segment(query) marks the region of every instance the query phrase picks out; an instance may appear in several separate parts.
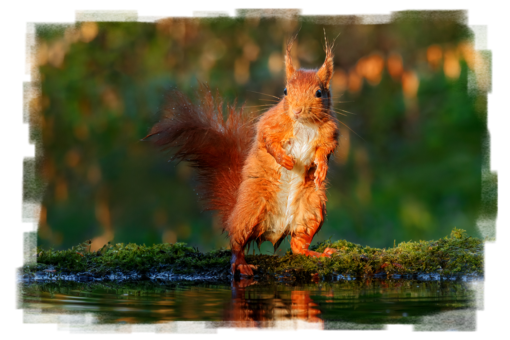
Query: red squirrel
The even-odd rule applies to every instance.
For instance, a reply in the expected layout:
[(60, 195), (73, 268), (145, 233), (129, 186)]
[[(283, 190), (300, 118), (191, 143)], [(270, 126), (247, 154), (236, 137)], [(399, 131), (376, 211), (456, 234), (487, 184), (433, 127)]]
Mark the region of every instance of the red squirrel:
[(223, 118), (222, 100), (218, 96), (214, 97), (207, 86), (202, 85), (199, 93), (200, 105), (193, 105), (182, 93), (175, 91), (171, 92), (163, 109), (163, 118), (153, 127), (148, 135), (155, 144), (164, 148), (176, 147), (174, 158), (187, 161), (197, 170), (200, 193), (207, 209), (218, 211), (224, 228), (228, 233), (232, 252), (231, 267), (232, 275), (238, 271), (245, 276), (252, 276), (255, 266), (246, 263), (244, 249), (252, 241), (261, 242), (270, 241), (276, 250), (286, 236), (291, 235), (290, 245), (293, 253), (316, 257), (329, 256), (336, 250), (328, 248), (322, 254), (309, 250), (310, 243), (323, 224), (326, 211), (325, 179), (327, 174), (329, 157), (337, 148), (339, 131), (331, 109), (332, 102), (329, 84), (333, 74), (333, 59), (332, 46), (325, 45), (326, 58), (322, 66), (317, 70), (294, 69), (290, 54), (293, 39), (287, 44), (285, 59), (286, 85), (283, 98), (260, 117), (257, 122), (233, 106), (227, 106), (228, 119)]

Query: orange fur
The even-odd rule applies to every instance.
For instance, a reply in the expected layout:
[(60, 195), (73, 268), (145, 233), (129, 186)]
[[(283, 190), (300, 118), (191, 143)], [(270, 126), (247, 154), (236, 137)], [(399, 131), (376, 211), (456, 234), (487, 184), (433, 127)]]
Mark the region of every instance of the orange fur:
[(155, 125), (144, 139), (148, 138), (157, 146), (163, 149), (172, 148), (176, 150), (172, 159), (188, 161), (197, 170), (199, 185), (198, 189), (199, 197), (205, 204), (206, 210), (218, 210), (224, 226), (235, 204), (238, 189), (242, 180), (241, 174), (244, 163), (255, 132), (251, 116), (244, 114), (243, 109), (236, 110), (235, 104), (227, 106), (228, 120), (223, 119), (223, 103), (219, 95), (213, 96), (210, 90), (205, 84), (201, 84), (197, 97), (201, 99), (199, 105), (194, 105), (180, 91), (172, 91), (168, 94), (161, 113), (163, 118)]
[[(285, 58), (287, 85), (287, 95), (276, 105), (263, 114), (256, 124), (250, 124), (248, 119), (231, 109), (229, 118), (230, 124), (224, 122), (219, 110), (212, 110), (213, 104), (200, 109), (192, 105), (180, 95), (176, 96), (183, 105), (176, 106), (172, 100), (170, 104), (179, 117), (186, 116), (176, 121), (172, 113), (152, 129), (150, 136), (157, 135), (156, 144), (178, 146), (177, 158), (191, 161), (198, 170), (209, 208), (219, 210), (231, 243), (232, 253), (232, 274), (238, 269), (242, 275), (253, 276), (253, 266), (247, 264), (244, 257), (244, 249), (250, 241), (271, 241), (276, 249), (287, 235), (291, 235), (291, 247), (294, 253), (312, 256), (329, 256), (334, 250), (328, 249), (322, 254), (308, 250), (313, 237), (322, 226), (326, 210), (325, 180), (328, 167), (328, 159), (337, 146), (338, 128), (332, 113), (329, 85), (333, 72), (332, 46), (326, 45), (326, 60), (319, 70), (295, 70), (290, 55), (292, 40), (288, 45)], [(322, 96), (316, 96), (319, 89)]]

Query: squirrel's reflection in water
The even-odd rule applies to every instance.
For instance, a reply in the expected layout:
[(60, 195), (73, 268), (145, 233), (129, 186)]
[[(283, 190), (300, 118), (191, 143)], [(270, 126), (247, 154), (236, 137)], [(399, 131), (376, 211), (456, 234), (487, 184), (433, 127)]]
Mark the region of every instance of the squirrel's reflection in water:
[(310, 291), (304, 290), (279, 290), (276, 285), (262, 287), (265, 289), (253, 289), (257, 282), (251, 278), (238, 281), (232, 281), (232, 296), (231, 305), (226, 310), (226, 320), (233, 322), (236, 327), (272, 327), (277, 326), (274, 322), (281, 321), (293, 321), (300, 320), (318, 324), (316, 325), (323, 329), (323, 321), (320, 317), (320, 311), (317, 305), (310, 296)]

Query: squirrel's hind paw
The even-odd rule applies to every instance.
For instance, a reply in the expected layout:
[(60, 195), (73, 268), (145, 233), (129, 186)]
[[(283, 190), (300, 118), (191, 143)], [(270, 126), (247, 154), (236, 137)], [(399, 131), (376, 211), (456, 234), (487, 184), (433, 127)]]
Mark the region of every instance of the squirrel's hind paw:
[(247, 264), (244, 258), (238, 258), (231, 266), (231, 272), (234, 276), (237, 270), (238, 271), (239, 271), (241, 276), (253, 276), (253, 270), (256, 270), (258, 267), (254, 265)]
[(232, 271), (235, 275), (236, 270), (238, 270), (239, 271), (241, 276), (249, 276), (247, 277), (253, 276), (253, 269), (257, 269), (257, 266), (254, 265), (244, 264), (237, 265), (236, 267), (235, 263), (233, 266), (232, 264)]
[(326, 248), (323, 253), (325, 255), (329, 255), (328, 257), (330, 257), (330, 255), (334, 253), (338, 251), (337, 249), (331, 248)]

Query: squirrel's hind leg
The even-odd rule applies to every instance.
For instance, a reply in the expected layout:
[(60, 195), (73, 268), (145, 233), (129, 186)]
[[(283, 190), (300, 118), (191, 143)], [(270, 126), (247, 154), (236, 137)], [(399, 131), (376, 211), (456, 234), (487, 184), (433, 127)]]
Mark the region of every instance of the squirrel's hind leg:
[(239, 193), (238, 203), (228, 221), (229, 227), (229, 234), (232, 252), (231, 265), (231, 271), (233, 276), (238, 269), (241, 275), (248, 276), (253, 276), (253, 269), (256, 269), (256, 266), (248, 264), (245, 259), (244, 251), (247, 244), (258, 237), (261, 233), (258, 227), (263, 220), (267, 209), (267, 202), (262, 195), (254, 195), (254, 191), (245, 186), (243, 191)]
[(319, 231), (323, 223), (326, 212), (325, 207), (326, 197), (323, 189), (316, 190), (311, 186), (306, 186), (293, 204), (295, 211), (295, 225), (291, 233), (291, 240), (290, 244), (293, 253), (316, 257), (330, 257), (332, 253), (336, 252), (336, 249), (328, 248), (322, 253), (310, 250), (309, 247), (315, 234)]

